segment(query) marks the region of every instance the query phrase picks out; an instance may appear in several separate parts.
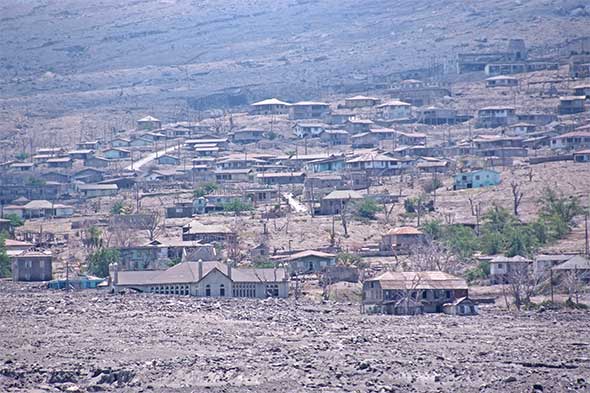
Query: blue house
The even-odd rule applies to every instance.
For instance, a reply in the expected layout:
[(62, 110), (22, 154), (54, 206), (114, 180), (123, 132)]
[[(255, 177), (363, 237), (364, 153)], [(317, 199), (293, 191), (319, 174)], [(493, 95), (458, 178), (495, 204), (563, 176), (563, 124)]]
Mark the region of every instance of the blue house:
[(182, 161), (177, 157), (170, 155), (166, 154), (161, 156), (157, 159), (158, 164), (163, 165), (179, 165)]
[(460, 173), (455, 175), (454, 184), (454, 190), (487, 187), (488, 186), (494, 186), (500, 184), (501, 180), (500, 173), (496, 171), (485, 169), (475, 171)]
[(344, 156), (331, 155), (330, 157), (315, 160), (311, 161), (306, 164), (307, 169), (314, 173), (330, 172), (343, 170), (345, 168), (346, 160)]

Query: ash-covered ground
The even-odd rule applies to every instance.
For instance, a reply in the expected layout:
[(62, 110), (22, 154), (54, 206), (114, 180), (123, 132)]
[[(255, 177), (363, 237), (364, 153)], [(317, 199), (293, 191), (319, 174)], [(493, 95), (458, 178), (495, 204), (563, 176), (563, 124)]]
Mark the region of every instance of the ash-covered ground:
[(494, 308), (483, 308), (478, 317), (455, 317), (443, 315), (428, 315), (412, 317), (370, 316), (360, 314), (358, 305), (288, 300), (207, 299), (132, 294), (114, 295), (95, 291), (67, 293), (8, 283), (0, 283), (0, 391), (15, 392), (58, 391), (183, 392), (532, 392), (590, 391), (590, 313), (582, 311), (554, 311), (510, 313)]

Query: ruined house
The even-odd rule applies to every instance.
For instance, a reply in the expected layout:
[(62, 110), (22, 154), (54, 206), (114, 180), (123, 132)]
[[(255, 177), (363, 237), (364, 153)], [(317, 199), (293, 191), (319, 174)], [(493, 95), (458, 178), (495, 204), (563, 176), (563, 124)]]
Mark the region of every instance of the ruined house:
[(325, 215), (329, 215), (340, 214), (345, 208), (349, 203), (354, 203), (362, 200), (365, 198), (359, 192), (352, 190), (335, 190), (320, 199), (320, 205), (319, 214)]
[[(363, 286), (363, 303), (362, 308), (364, 313), (380, 313), (394, 315), (412, 315), (424, 313), (439, 313), (444, 312), (444, 305), (451, 303), (468, 296), (468, 286), (464, 279), (439, 271), (411, 272), (393, 272), (389, 271), (378, 276), (364, 281)], [(470, 314), (477, 313), (474, 309)]]
[(496, 106), (482, 108), (478, 111), (477, 118), (476, 127), (483, 128), (492, 128), (509, 126), (517, 121), (514, 107)]
[(378, 115), (381, 119), (386, 120), (392, 120), (407, 119), (411, 118), (412, 114), (411, 108), (411, 104), (403, 101), (397, 100), (391, 100), (377, 106)]
[(195, 220), (193, 220), (182, 227), (182, 241), (199, 241), (203, 243), (229, 243), (237, 241), (237, 233), (224, 225), (208, 224), (204, 224)]
[(590, 148), (590, 131), (584, 131), (575, 131), (562, 134), (551, 139), (551, 148), (555, 149), (574, 150), (578, 150)]
[(160, 120), (152, 116), (147, 116), (142, 118), (138, 120), (137, 121), (137, 128), (139, 129), (148, 130), (152, 130), (161, 128), (162, 125)]
[(333, 130), (325, 130), (320, 136), (320, 140), (330, 146), (334, 146), (345, 145), (350, 143), (350, 134), (346, 130), (338, 129)]
[(519, 255), (512, 257), (508, 257), (501, 255), (499, 255), (490, 260), (490, 279), (492, 283), (497, 284), (510, 282), (511, 276), (514, 272), (520, 272), (532, 265), (534, 261)]
[(11, 257), (12, 274), (12, 278), (14, 282), (23, 281), (48, 281), (52, 279), (52, 267), (53, 257), (50, 252), (24, 251)]
[(246, 144), (255, 143), (265, 138), (265, 132), (263, 129), (251, 128), (242, 128), (244, 129), (237, 130), (233, 133), (232, 138), (233, 143), (240, 144)]
[(291, 120), (314, 119), (321, 119), (325, 118), (329, 115), (330, 111), (329, 104), (322, 102), (303, 101), (292, 104), (288, 109), (289, 116), (287, 117)]
[(319, 273), (327, 267), (336, 265), (336, 255), (314, 250), (306, 250), (286, 256), (273, 257), (272, 259), (277, 263), (282, 263), (291, 275), (314, 273)]
[(516, 87), (520, 84), (517, 78), (501, 75), (493, 77), (486, 79), (486, 87), (488, 88), (505, 87)]
[(563, 97), (560, 97), (558, 107), (558, 111), (559, 115), (567, 115), (581, 113), (586, 111), (586, 107), (585, 103), (586, 99), (586, 96), (567, 96)]
[(380, 244), (380, 249), (386, 251), (394, 251), (397, 253), (401, 252), (406, 253), (410, 252), (412, 249), (424, 244), (426, 238), (424, 233), (420, 230), (413, 227), (405, 226), (403, 227), (393, 228), (383, 235)]
[(380, 100), (379, 98), (378, 98), (359, 95), (345, 99), (345, 107), (350, 108), (355, 108), (372, 107), (379, 104)]

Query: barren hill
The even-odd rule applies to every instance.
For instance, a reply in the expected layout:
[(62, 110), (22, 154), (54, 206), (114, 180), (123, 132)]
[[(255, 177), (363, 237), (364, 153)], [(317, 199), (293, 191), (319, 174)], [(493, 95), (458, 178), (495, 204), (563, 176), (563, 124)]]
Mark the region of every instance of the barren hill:
[(0, 101), (5, 109), (26, 104), (29, 111), (58, 115), (76, 110), (163, 108), (170, 110), (189, 101), (195, 109), (228, 104), (240, 104), (250, 99), (273, 95), (294, 99), (324, 94), (344, 83), (362, 82), (374, 76), (450, 61), (458, 52), (503, 49), (509, 38), (523, 38), (540, 53), (569, 39), (590, 34), (589, 11), (583, 1), (531, 0), (493, 0), (485, 2), (457, 0), (250, 0), (209, 1), (205, 0), (105, 0), (97, 3), (80, 0), (49, 1), (35, 0), (28, 2), (5, 2), (0, 8)]

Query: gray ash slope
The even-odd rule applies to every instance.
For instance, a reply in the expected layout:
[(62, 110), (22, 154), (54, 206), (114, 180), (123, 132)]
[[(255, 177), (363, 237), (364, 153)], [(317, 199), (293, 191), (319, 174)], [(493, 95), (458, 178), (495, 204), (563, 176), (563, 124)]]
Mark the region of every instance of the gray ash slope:
[(56, 107), (73, 110), (93, 108), (114, 108), (147, 105), (151, 102), (174, 105), (187, 98), (194, 99), (241, 89), (249, 98), (275, 95), (295, 99), (325, 92), (322, 86), (337, 86), (342, 83), (429, 65), (434, 60), (443, 61), (460, 52), (504, 49), (508, 38), (524, 38), (533, 48), (551, 47), (569, 39), (590, 34), (589, 16), (583, 1), (519, 1), (495, 0), (486, 2), (427, 0), (377, 1), (373, 0), (277, 1), (267, 0), (247, 1), (143, 0), (106, 0), (99, 3), (76, 0), (53, 2), (38, 0), (29, 2), (9, 2), (0, 7), (0, 95), (8, 105), (23, 97), (33, 106), (38, 102), (46, 102), (48, 112)]

